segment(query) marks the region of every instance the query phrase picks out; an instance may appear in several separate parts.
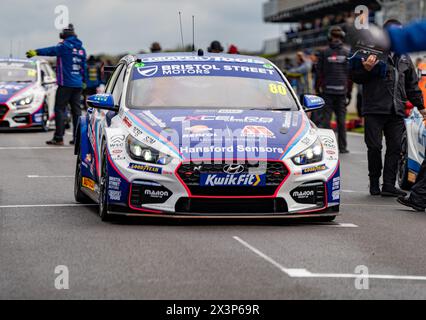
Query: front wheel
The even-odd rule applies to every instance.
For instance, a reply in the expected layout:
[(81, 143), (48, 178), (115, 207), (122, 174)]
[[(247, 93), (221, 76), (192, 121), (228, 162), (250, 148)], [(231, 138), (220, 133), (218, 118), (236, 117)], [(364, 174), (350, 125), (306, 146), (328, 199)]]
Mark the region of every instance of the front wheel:
[(108, 181), (107, 154), (105, 146), (103, 148), (102, 164), (101, 169), (101, 175), (99, 183), (99, 214), (101, 218), (102, 221), (110, 221), (112, 216), (108, 214)]
[(408, 163), (408, 137), (406, 132), (405, 132), (402, 138), (401, 149), (401, 155), (398, 166), (398, 183), (401, 189), (405, 190), (409, 190), (412, 188), (413, 184), (408, 179), (409, 174)]
[(42, 123), (41, 128), (42, 132), (48, 132), (49, 130), (49, 116), (48, 105), (45, 103), (44, 102), (43, 108), (42, 119)]

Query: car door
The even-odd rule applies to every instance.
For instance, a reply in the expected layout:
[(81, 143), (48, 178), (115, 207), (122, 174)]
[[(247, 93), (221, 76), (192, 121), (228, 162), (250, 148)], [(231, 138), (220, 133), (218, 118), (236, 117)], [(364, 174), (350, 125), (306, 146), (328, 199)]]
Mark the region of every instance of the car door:
[(52, 69), (48, 63), (46, 62), (42, 62), (40, 67), (43, 75), (42, 80), (42, 84), (46, 91), (46, 101), (48, 105), (49, 115), (51, 117), (52, 117), (54, 113), (54, 109), (56, 94), (57, 86), (56, 81), (56, 77)]
[[(106, 116), (109, 111), (92, 108), (89, 108), (88, 112), (89, 116), (89, 139), (93, 149), (97, 175), (96, 175), (98, 179), (100, 176), (100, 167), (102, 155), (103, 150), (102, 149), (104, 127), (108, 125), (106, 120)], [(107, 85), (106, 92), (113, 95), (115, 103), (117, 106), (120, 102), (122, 92), (124, 84), (124, 79), (126, 68), (125, 63), (118, 65)]]

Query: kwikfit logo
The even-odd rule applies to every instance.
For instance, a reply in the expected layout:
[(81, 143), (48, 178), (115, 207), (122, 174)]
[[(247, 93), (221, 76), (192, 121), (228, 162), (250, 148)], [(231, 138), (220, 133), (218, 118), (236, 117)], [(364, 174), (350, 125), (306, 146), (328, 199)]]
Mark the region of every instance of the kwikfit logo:
[(245, 174), (237, 175), (228, 174), (226, 175), (213, 174), (207, 176), (203, 184), (205, 186), (257, 186), (260, 184), (261, 180), (260, 176), (258, 175)]

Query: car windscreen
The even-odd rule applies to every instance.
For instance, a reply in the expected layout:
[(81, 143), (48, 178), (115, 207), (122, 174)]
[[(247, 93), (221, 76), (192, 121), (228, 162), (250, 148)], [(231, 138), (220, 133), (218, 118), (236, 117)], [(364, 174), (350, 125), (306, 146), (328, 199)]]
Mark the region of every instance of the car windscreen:
[(213, 63), (175, 62), (177, 63), (138, 64), (133, 70), (130, 83), (128, 97), (129, 107), (137, 109), (154, 108), (168, 108), (172, 107), (181, 108), (215, 108), (278, 109), (299, 110), (295, 100), (289, 89), (273, 66), (268, 64), (262, 65), (243, 64)]
[(35, 64), (27, 63), (4, 63), (0, 62), (0, 82), (35, 82), (37, 79), (37, 69)]

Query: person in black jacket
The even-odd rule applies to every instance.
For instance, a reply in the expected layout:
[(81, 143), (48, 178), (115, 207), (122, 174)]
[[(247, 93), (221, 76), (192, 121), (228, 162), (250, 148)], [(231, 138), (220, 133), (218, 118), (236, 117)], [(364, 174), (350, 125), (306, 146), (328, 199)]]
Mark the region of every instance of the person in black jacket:
[(349, 81), (349, 61), (348, 63), (349, 50), (343, 47), (343, 41), (345, 34), (341, 27), (335, 26), (330, 28), (329, 34), (330, 46), (320, 54), (317, 66), (318, 79), (320, 82), (320, 88), (322, 92), (322, 96), (325, 101), (325, 106), (323, 113), (322, 127), (326, 128), (330, 128), (330, 123), (333, 112), (336, 114), (338, 134), (339, 153), (348, 153), (347, 147), (346, 126), (346, 118), (347, 106), (350, 100), (350, 95), (352, 87)]
[[(370, 181), (370, 195), (377, 195), (397, 197), (407, 195), (395, 187), (398, 163), (401, 151), (401, 139), (405, 130), (404, 119), (405, 104), (408, 99), (420, 110), (424, 109), (423, 97), (418, 85), (418, 78), (416, 69), (408, 56), (400, 55), (390, 52), (387, 58), (385, 69), (381, 66), (375, 55), (371, 55), (366, 59), (362, 59), (362, 66), (352, 69), (352, 81), (363, 85), (363, 114), (365, 118), (365, 140), (368, 150), (368, 165)], [(386, 151), (384, 169), (382, 163), (382, 144), (383, 134), (386, 139)], [(383, 27), (387, 28), (392, 25), (402, 25), (398, 20), (388, 20)], [(383, 170), (383, 186), (381, 191), (379, 181)], [(379, 67), (386, 72), (378, 71)]]

